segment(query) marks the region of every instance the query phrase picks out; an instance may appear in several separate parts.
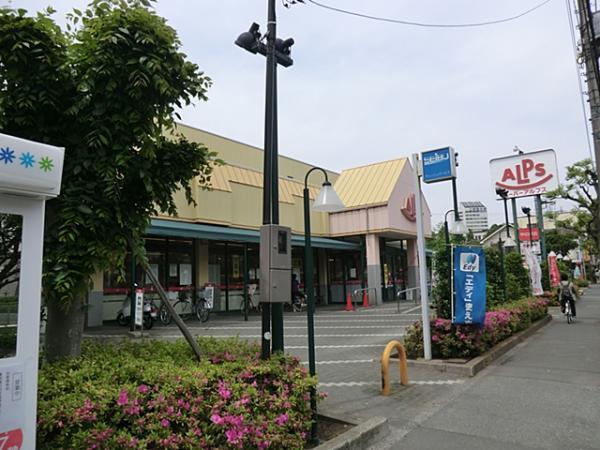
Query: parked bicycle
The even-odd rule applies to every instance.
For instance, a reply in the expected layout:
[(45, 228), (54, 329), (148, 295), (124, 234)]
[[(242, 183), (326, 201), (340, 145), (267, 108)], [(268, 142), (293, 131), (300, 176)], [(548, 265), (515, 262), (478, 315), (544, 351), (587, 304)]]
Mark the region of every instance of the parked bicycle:
[(261, 312), (262, 310), (260, 303), (254, 299), (255, 293), (256, 293), (257, 285), (255, 284), (249, 284), (248, 287), (248, 291), (246, 297), (242, 297), (240, 305), (240, 309), (242, 316), (246, 317), (246, 315), (252, 312)]
[[(199, 321), (204, 322), (208, 321), (210, 313), (210, 306), (207, 301), (201, 293), (197, 299), (192, 298), (190, 291), (185, 293), (181, 293), (173, 305), (174, 310), (182, 320), (187, 321), (194, 315)], [(171, 314), (165, 305), (162, 303), (159, 313), (159, 318), (164, 325), (168, 325), (172, 322), (172, 318)]]

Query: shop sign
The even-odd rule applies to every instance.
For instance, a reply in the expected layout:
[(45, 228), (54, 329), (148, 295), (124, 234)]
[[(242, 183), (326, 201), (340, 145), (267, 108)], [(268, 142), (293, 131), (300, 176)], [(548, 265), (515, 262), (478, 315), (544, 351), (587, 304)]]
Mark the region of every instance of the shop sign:
[(490, 165), (491, 177), (494, 191), (499, 187), (507, 190), (507, 197), (512, 198), (523, 197), (544, 194), (558, 187), (558, 174), (555, 151), (551, 149), (494, 159), (490, 160)]
[(404, 207), (400, 210), (406, 219), (412, 222), (416, 222), (416, 213), (415, 194), (409, 194), (406, 198)]
[(540, 238), (539, 233), (539, 229), (536, 227), (531, 227), (531, 234), (529, 228), (519, 228), (518, 233), (519, 231), (519, 240), (522, 241), (538, 241)]
[(422, 152), (421, 156), (422, 166), (422, 178), (424, 183), (433, 183), (448, 180), (456, 177), (455, 153), (453, 147), (446, 147), (438, 149)]

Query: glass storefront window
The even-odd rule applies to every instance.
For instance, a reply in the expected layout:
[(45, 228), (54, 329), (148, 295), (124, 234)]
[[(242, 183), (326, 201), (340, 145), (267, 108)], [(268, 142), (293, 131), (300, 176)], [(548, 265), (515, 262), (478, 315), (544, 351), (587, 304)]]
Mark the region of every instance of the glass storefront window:
[(226, 310), (226, 262), (227, 258), (226, 253), (226, 244), (218, 242), (209, 242), (208, 249), (209, 260), (208, 273), (208, 279), (209, 283), (213, 284), (215, 289), (213, 308), (216, 311), (222, 311)]

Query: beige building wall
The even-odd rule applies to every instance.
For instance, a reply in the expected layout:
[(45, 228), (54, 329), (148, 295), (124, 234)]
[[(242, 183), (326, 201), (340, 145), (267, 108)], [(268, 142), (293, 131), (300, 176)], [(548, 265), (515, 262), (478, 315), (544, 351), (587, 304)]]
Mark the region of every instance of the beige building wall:
[[(189, 140), (202, 143), (209, 149), (217, 153), (217, 157), (225, 162), (224, 166), (215, 167), (210, 190), (204, 190), (196, 182), (192, 190), (196, 206), (188, 204), (182, 191), (175, 195), (178, 213), (176, 218), (161, 214), (159, 218), (217, 224), (248, 229), (258, 229), (262, 223), (262, 186), (263, 150), (195, 128), (179, 124), (177, 129)], [(303, 197), (304, 177), (312, 165), (279, 155), (279, 177), (280, 223), (291, 227), (293, 232), (299, 234), (304, 233)], [(311, 216), (311, 231), (316, 236), (329, 236), (329, 222), (327, 214), (312, 211)], [(313, 201), (324, 180), (322, 174), (314, 172), (309, 179), (310, 197)], [(329, 179), (333, 184), (340, 174), (327, 170)]]

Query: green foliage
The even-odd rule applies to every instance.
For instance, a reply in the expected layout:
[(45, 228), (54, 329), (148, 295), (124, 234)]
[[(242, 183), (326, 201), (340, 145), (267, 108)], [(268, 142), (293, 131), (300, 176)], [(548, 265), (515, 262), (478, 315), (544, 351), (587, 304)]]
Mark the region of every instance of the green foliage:
[(577, 248), (577, 236), (570, 230), (547, 230), (545, 233), (546, 245), (548, 252), (553, 251), (557, 254), (562, 253), (560, 254), (566, 255), (571, 250)]
[(500, 251), (496, 248), (492, 247), (484, 248), (486, 261), (487, 287), (486, 291), (487, 305), (491, 307), (498, 305), (504, 302), (504, 282), (502, 274), (502, 264)]
[(577, 287), (588, 287), (590, 283), (589, 282), (588, 280), (582, 279), (574, 279), (573, 282)]
[(548, 262), (546, 261), (542, 261), (540, 265), (542, 276), (541, 283), (542, 281), (542, 288), (545, 292), (551, 290), (549, 272)]
[(0, 289), (19, 280), (20, 270), (20, 251), (22, 239), (22, 217), (18, 215), (0, 213)]
[(200, 339), (199, 343), (206, 357), (201, 362), (195, 361), (188, 346), (182, 341), (172, 343), (157, 341), (143, 343), (87, 344), (81, 357), (46, 365), (40, 372), (39, 387), (37, 441), (41, 449), (76, 448), (136, 449), (167, 448), (173, 449), (302, 448), (310, 423), (311, 414), (308, 399), (310, 390), (316, 387), (316, 379), (311, 378), (296, 358), (278, 354), (265, 361), (259, 359), (259, 348), (239, 340)]
[(215, 155), (202, 145), (186, 141), (175, 129), (176, 109), (191, 102), (193, 98), (205, 99), (210, 80), (180, 52), (180, 44), (175, 31), (149, 7), (149, 2), (138, 0), (94, 0), (84, 12), (76, 10), (70, 15), (68, 32), (63, 32), (45, 11), (31, 18), (22, 10), (0, 9), (0, 126), (4, 133), (66, 147), (61, 196), (48, 203), (45, 250), (45, 298), (67, 305), (74, 296), (86, 290), (91, 276), (96, 270), (122, 264), (127, 250), (126, 235), (132, 235), (139, 253), (144, 253), (141, 238), (152, 216), (159, 212), (176, 213), (173, 197), (177, 190), (182, 190), (191, 203), (193, 186), (189, 182), (195, 179), (204, 187), (208, 184)]
[(547, 194), (547, 198), (554, 199), (558, 198), (569, 200), (575, 203), (576, 207), (571, 210), (573, 219), (557, 223), (556, 225), (572, 230), (575, 235), (585, 239), (584, 245), (593, 253), (600, 251), (600, 204), (598, 178), (591, 159), (587, 158), (567, 167), (566, 182), (557, 189)]
[(505, 265), (507, 289), (507, 296), (508, 300), (517, 300), (532, 294), (531, 281), (528, 270), (523, 263), (523, 257), (517, 252), (510, 252), (505, 257)]
[(17, 332), (16, 327), (2, 327), (0, 330), (0, 358), (12, 357), (16, 355)]
[[(480, 327), (475, 325), (453, 325), (450, 320), (439, 318), (432, 321), (430, 325), (432, 345), (432, 354), (434, 358), (472, 358), (481, 354), (490, 349), (495, 345), (510, 336), (529, 327), (532, 323), (547, 315), (547, 299), (536, 298), (507, 303), (486, 313), (484, 326)], [(415, 358), (423, 356), (423, 328), (420, 321), (407, 328), (404, 344), (408, 357)]]

